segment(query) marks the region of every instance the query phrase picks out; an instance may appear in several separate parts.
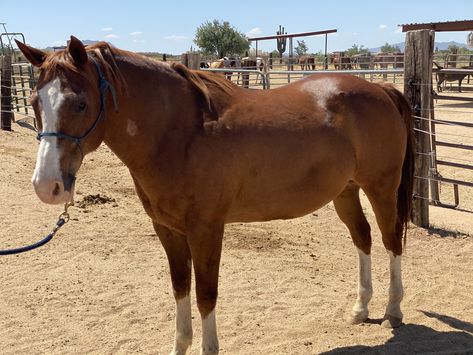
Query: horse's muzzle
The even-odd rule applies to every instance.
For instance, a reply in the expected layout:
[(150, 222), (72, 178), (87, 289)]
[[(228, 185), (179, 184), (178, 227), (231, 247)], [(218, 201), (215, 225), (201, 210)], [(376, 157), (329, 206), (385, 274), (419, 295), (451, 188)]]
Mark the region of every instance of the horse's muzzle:
[(75, 176), (70, 173), (61, 180), (56, 179), (48, 180), (33, 180), (32, 182), (36, 193), (40, 200), (45, 203), (50, 204), (61, 204), (69, 202), (73, 199), (74, 190)]

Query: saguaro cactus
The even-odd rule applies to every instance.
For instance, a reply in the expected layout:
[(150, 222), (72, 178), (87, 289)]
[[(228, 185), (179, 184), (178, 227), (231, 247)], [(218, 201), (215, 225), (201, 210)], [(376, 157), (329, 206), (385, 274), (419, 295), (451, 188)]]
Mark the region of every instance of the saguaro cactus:
[[(277, 38), (277, 47), (281, 60), (280, 58), (280, 62), (282, 62), (282, 58), (283, 54), (286, 50), (287, 38)], [(284, 31), (286, 30), (280, 24), (279, 27), (279, 31), (277, 31), (277, 35), (287, 34), (288, 33)]]

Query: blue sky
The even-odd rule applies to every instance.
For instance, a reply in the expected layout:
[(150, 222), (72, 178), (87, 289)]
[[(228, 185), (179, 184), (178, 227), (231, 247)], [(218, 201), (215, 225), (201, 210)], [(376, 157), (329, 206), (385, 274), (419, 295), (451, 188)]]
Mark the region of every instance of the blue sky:
[[(0, 0), (0, 22), (6, 22), (10, 32), (23, 32), (29, 44), (42, 48), (49, 46), (64, 44), (71, 34), (83, 39), (108, 41), (120, 48), (136, 51), (151, 51), (178, 54), (186, 51), (192, 46), (196, 28), (207, 20), (219, 19), (228, 21), (242, 33), (258, 36), (275, 34), (279, 25), (283, 25), (288, 33), (315, 31), (326, 29), (337, 29), (339, 33), (329, 35), (328, 47), (329, 51), (348, 49), (355, 43), (369, 48), (380, 46), (386, 42), (395, 43), (404, 41), (404, 36), (396, 25), (406, 23), (473, 19), (473, 0), (461, 0), (439, 1), (435, 0), (353, 1), (340, 0), (330, 1), (305, 0), (285, 1), (246, 0), (230, 1), (221, 0), (165, 1), (95, 0), (63, 1), (45, 0), (40, 1), (22, 0), (20, 7), (15, 0)], [(467, 32), (448, 32), (436, 34), (436, 41), (455, 41), (465, 43)], [(316, 52), (323, 49), (323, 37), (305, 38), (310, 52)], [(260, 42), (259, 48), (272, 51), (276, 46), (275, 41)]]

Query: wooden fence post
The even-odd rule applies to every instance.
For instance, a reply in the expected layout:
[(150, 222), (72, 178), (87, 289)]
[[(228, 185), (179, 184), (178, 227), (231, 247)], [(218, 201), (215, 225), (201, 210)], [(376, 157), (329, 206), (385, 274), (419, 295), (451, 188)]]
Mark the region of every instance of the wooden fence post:
[(415, 176), (420, 177), (414, 179), (414, 194), (412, 218), (414, 224), (423, 227), (429, 227), (429, 176), (431, 146), (430, 135), (425, 132), (430, 132), (431, 104), (432, 78), (432, 62), (435, 32), (430, 30), (408, 31), (406, 35), (405, 50), (404, 89), (404, 94), (411, 104), (415, 116), (424, 118), (426, 119), (414, 118), (415, 136), (415, 150), (416, 154), (415, 163)]
[(11, 56), (6, 54), (3, 58), (0, 81), (1, 88), (0, 93), (0, 118), (1, 116), (0, 123), (1, 121), (0, 127), (2, 130), (11, 131), (11, 124), (13, 119), (12, 104), (12, 97), (11, 90), (12, 82), (11, 78), (12, 74)]
[(181, 63), (191, 69), (200, 69), (201, 55), (198, 53), (187, 53), (181, 55)]

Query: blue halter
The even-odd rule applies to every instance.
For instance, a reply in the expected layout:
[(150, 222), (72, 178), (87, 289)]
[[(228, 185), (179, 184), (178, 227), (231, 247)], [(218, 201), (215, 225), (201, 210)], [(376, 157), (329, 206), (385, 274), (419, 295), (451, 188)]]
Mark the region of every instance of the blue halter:
[(97, 63), (93, 58), (89, 57), (89, 58), (94, 64), (96, 68), (99, 80), (100, 104), (100, 109), (98, 114), (94, 122), (89, 129), (86, 130), (82, 135), (78, 136), (73, 136), (66, 134), (62, 132), (40, 132), (37, 134), (37, 138), (40, 142), (42, 138), (49, 137), (56, 137), (60, 139), (68, 140), (74, 142), (78, 147), (81, 154), (81, 158), (83, 158), (83, 152), (81, 144), (82, 140), (86, 138), (96, 127), (101, 119), (104, 115), (105, 106), (106, 102), (106, 90), (110, 89), (112, 96), (114, 102), (115, 110), (118, 111), (115, 89), (105, 78), (100, 67)]

